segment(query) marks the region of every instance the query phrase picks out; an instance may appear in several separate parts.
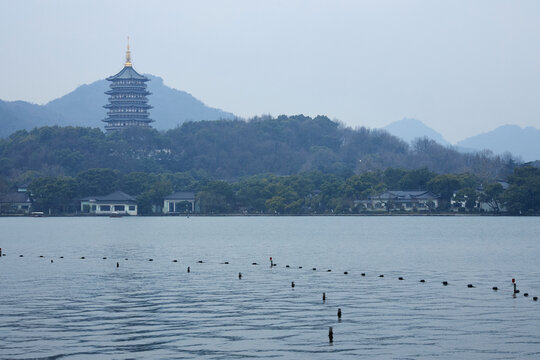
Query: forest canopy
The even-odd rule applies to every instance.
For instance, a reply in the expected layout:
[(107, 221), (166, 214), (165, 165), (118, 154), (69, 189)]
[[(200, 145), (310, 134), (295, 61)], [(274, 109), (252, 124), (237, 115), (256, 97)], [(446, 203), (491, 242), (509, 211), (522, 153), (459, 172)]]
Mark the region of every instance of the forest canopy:
[(30, 171), (46, 176), (74, 176), (84, 170), (95, 168), (106, 168), (115, 169), (123, 173), (136, 172), (154, 173), (198, 171), (217, 179), (232, 180), (247, 176), (265, 173), (288, 175), (312, 171), (337, 174), (345, 173), (354, 174), (389, 168), (416, 169), (425, 167), (437, 173), (471, 173), (483, 179), (504, 178), (511, 173), (516, 164), (512, 156), (496, 156), (489, 152), (471, 153), (461, 153), (426, 138), (418, 139), (411, 145), (381, 130), (375, 130), (362, 127), (355, 129), (342, 126), (324, 116), (312, 118), (303, 115), (291, 116), (281, 116), (274, 118), (268, 117), (254, 118), (248, 121), (232, 120), (188, 122), (177, 128), (164, 132), (149, 128), (130, 128), (108, 135), (98, 129), (75, 127), (42, 127), (29, 131), (23, 130), (15, 132), (8, 138), (0, 140), (0, 175), (10, 179), (16, 179)]

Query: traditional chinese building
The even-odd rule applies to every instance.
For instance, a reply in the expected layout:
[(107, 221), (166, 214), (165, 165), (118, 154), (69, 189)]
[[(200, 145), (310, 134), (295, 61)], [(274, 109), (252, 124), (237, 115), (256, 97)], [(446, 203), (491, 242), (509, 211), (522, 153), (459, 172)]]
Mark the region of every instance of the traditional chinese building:
[(105, 196), (91, 196), (80, 199), (81, 205), (80, 209), (82, 213), (87, 213), (99, 215), (111, 215), (115, 214), (122, 215), (137, 215), (137, 204), (135, 198), (121, 191), (117, 191)]
[(148, 128), (153, 120), (149, 118), (148, 110), (152, 108), (148, 103), (147, 96), (151, 94), (147, 89), (146, 83), (149, 79), (135, 71), (131, 62), (131, 54), (128, 41), (126, 56), (126, 61), (122, 70), (115, 75), (111, 76), (106, 79), (111, 82), (109, 91), (105, 92), (109, 97), (109, 103), (104, 106), (108, 110), (106, 119), (102, 120), (108, 124), (104, 127), (108, 132), (130, 127), (142, 126)]

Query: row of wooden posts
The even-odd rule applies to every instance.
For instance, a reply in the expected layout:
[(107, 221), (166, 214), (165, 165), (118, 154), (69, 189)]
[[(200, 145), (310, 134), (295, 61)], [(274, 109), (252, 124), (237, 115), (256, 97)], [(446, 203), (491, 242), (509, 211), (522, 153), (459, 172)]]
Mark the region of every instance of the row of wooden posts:
[[(517, 288), (517, 284), (515, 279), (513, 277), (512, 281), (513, 287), (513, 297), (514, 297), (521, 292)], [(328, 333), (329, 342), (332, 343), (333, 341), (333, 327), (330, 325)], [(337, 315), (338, 321), (341, 322), (342, 312), (341, 308), (338, 308)], [(270, 267), (274, 267), (278, 265), (273, 262), (273, 257), (270, 257)], [(324, 291), (322, 294), (322, 298), (323, 304), (326, 300), (326, 294)], [(447, 286), (449, 285), (448, 281), (442, 281), (442, 286)], [(2, 253), (2, 248), (0, 248), (0, 258), (7, 255), (4, 253)], [(476, 287), (472, 284), (467, 284), (468, 289)], [(238, 279), (241, 280), (242, 278), (242, 274), (240, 271), (238, 274)], [(494, 291), (498, 291), (498, 287), (495, 286), (491, 288)], [(532, 297), (533, 301), (538, 301), (538, 296)], [(295, 288), (295, 283), (293, 280), (290, 287)], [(192, 271), (189, 265), (187, 269), (188, 274)], [(405, 280), (403, 277), (398, 277), (398, 280), (402, 281)], [(527, 293), (522, 293), (526, 298), (530, 295)], [(116, 262), (116, 267), (119, 268), (120, 266), (119, 262)], [(383, 278), (385, 274), (381, 274), (377, 277)], [(422, 279), (418, 282), (425, 283), (425, 279)], [(152, 262), (154, 258), (149, 258), (148, 261)], [(172, 262), (178, 262), (178, 259), (173, 259)], [(196, 263), (204, 263), (201, 259)], [(259, 264), (253, 261), (252, 265), (257, 265)], [(366, 273), (361, 273), (362, 277), (366, 276)], [(40, 254), (39, 258), (44, 258), (44, 256)], [(80, 259), (87, 259), (83, 255)], [(107, 257), (102, 257), (103, 261), (107, 259)], [(221, 264), (230, 264), (226, 261)], [(290, 265), (286, 265), (285, 268), (290, 268)], [(328, 268), (327, 272), (331, 272), (332, 270)], [(349, 273), (345, 270), (344, 274), (346, 275)], [(318, 269), (314, 267), (312, 270), (315, 271)], [(49, 262), (54, 263), (53, 258)], [(58, 258), (62, 259), (65, 257), (61, 256)], [(300, 266), (298, 268), (302, 269), (304, 267)], [(19, 255), (19, 257), (24, 257), (23, 255)], [(125, 260), (129, 260), (126, 257)]]

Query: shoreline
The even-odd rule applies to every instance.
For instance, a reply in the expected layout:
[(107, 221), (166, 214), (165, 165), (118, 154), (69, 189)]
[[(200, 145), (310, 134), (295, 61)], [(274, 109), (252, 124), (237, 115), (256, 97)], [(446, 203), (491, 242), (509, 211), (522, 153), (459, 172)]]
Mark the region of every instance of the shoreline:
[[(166, 215), (160, 214), (138, 215), (123, 215), (118, 217), (199, 217), (535, 217), (540, 216), (540, 214), (514, 215), (503, 213), (496, 214), (494, 213), (477, 213), (473, 214), (467, 213), (376, 213), (372, 214), (368, 213), (352, 214), (260, 214), (228, 213), (226, 214), (190, 214)], [(39, 216), (35, 216), (23, 214), (1, 214), (0, 218), (20, 218), (43, 217), (100, 217), (104, 218), (111, 217), (110, 215), (67, 214), (55, 214)]]

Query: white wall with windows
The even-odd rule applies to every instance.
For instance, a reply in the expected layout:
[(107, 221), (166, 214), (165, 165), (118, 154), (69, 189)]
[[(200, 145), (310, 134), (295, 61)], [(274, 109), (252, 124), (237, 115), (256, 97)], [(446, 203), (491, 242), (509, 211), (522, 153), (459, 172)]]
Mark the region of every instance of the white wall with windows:
[(99, 215), (124, 214), (136, 216), (138, 210), (136, 204), (122, 203), (98, 203), (90, 201), (81, 201), (81, 212), (85, 213), (89, 213)]

